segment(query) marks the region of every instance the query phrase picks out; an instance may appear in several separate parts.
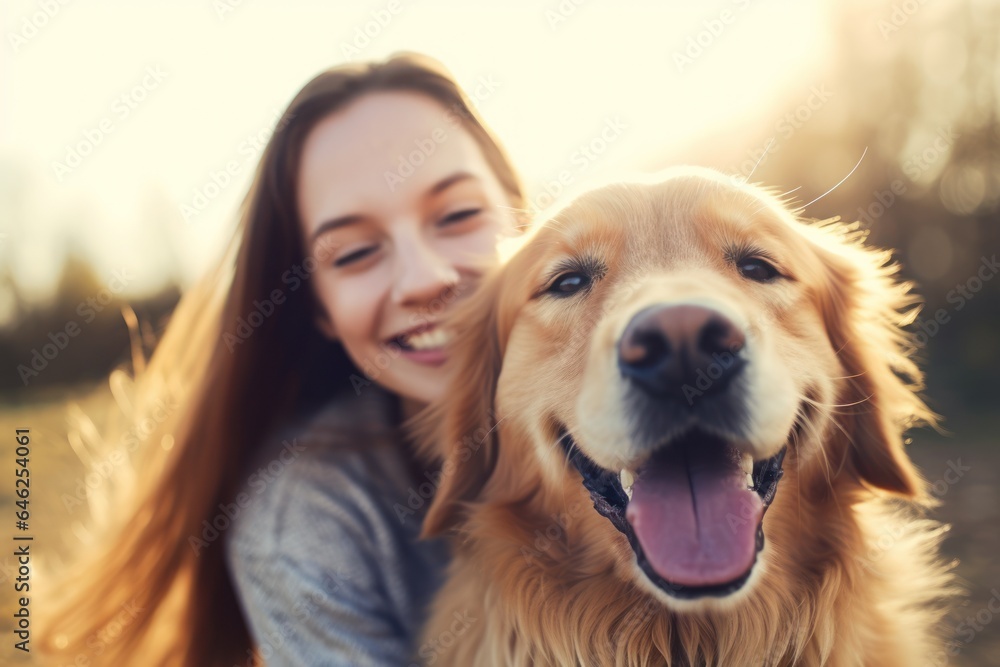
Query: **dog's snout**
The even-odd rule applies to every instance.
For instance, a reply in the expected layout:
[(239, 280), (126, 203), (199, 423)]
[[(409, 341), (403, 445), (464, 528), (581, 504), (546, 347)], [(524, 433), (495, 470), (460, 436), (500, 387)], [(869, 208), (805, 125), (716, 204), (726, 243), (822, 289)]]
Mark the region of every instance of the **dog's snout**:
[(684, 387), (697, 385), (703, 393), (722, 391), (743, 366), (743, 360), (740, 354), (746, 343), (743, 331), (717, 310), (701, 306), (685, 304), (652, 306), (641, 311), (633, 317), (625, 329), (618, 345), (618, 365), (624, 375), (646, 391), (658, 395), (684, 397)]

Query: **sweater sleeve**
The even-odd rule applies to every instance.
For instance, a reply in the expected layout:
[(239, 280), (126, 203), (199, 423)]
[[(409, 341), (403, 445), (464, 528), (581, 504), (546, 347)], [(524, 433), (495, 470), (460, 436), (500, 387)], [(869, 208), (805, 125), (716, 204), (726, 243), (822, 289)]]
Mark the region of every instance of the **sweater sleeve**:
[(391, 521), (379, 505), (377, 496), (363, 482), (363, 468), (350, 461), (332, 462), (303, 455), (271, 476), (274, 466), (259, 469), (269, 480), (249, 478), (251, 504), (234, 524), (227, 546), (227, 560), (238, 598), (258, 649), (269, 667), (313, 667), (319, 665), (365, 667), (410, 665), (413, 639), (401, 617), (392, 572), (403, 567), (394, 560), (405, 545), (398, 544)]

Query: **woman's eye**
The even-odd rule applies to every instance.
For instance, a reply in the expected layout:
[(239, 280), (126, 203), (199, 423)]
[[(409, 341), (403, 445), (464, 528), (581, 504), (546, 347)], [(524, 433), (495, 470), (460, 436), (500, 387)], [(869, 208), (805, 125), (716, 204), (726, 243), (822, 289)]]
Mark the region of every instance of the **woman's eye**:
[(747, 279), (759, 282), (769, 282), (780, 275), (776, 268), (770, 262), (759, 257), (741, 258), (737, 263), (737, 267), (740, 274)]
[(463, 209), (452, 213), (446, 216), (439, 221), (439, 225), (444, 226), (457, 223), (472, 217), (480, 213), (484, 209), (480, 208), (471, 208), (467, 209)]
[(576, 293), (589, 286), (592, 282), (590, 276), (579, 272), (572, 272), (561, 275), (555, 280), (547, 291), (558, 296), (568, 296)]
[(376, 246), (368, 246), (354, 251), (337, 259), (332, 263), (336, 267), (342, 267), (360, 260), (374, 252), (377, 249)]

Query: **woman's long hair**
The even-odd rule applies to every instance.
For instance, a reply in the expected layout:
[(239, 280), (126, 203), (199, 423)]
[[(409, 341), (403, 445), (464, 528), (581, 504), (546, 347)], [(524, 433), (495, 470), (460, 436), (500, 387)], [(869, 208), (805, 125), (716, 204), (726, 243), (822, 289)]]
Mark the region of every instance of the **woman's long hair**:
[[(107, 535), (93, 540), (102, 544), (57, 582), (58, 610), (44, 617), (43, 650), (70, 664), (82, 654), (93, 664), (132, 665), (139, 654), (143, 665), (259, 665), (225, 565), (222, 537), (205, 545), (203, 527), (231, 501), (243, 482), (243, 465), (264, 434), (299, 413), (352, 389), (349, 377), (357, 371), (341, 346), (320, 336), (315, 325), (317, 306), (308, 280), (293, 281), (294, 267), (310, 267), (304, 253), (295, 196), (300, 155), (307, 135), (320, 120), (368, 92), (409, 90), (437, 100), (477, 141), (515, 209), (525, 206), (521, 186), (508, 158), (449, 73), (437, 61), (415, 54), (399, 54), (381, 63), (340, 65), (317, 76), (296, 95), (282, 116), (264, 152), (241, 210), (240, 221), (224, 263), (184, 296), (148, 365), (136, 380), (135, 400), (129, 403), (130, 422), (150, 424), (134, 467), (133, 491), (106, 526)], [(270, 302), (276, 289), (286, 298), (269, 316), (259, 304)], [(53, 598), (38, 604), (42, 611), (57, 605)]]

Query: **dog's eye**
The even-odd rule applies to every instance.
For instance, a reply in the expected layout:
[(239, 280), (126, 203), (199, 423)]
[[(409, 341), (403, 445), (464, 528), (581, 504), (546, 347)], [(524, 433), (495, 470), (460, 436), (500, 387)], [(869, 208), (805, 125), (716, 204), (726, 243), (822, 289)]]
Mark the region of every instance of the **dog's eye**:
[(737, 266), (738, 270), (743, 277), (759, 282), (768, 282), (779, 276), (777, 269), (769, 262), (759, 257), (750, 257), (738, 261)]
[(590, 276), (579, 272), (571, 272), (563, 274), (556, 279), (547, 291), (558, 296), (569, 296), (589, 286), (591, 282)]

